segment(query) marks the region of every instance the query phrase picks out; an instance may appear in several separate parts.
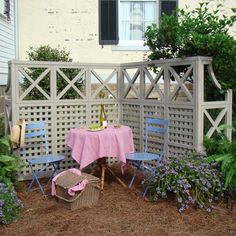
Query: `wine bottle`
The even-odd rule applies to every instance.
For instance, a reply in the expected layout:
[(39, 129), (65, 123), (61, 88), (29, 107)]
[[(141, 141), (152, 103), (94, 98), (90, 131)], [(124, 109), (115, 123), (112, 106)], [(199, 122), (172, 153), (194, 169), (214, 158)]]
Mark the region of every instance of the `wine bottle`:
[(102, 127), (107, 128), (107, 118), (104, 107), (104, 104), (101, 104), (100, 111), (100, 119), (99, 117), (100, 122), (100, 126), (104, 126)]

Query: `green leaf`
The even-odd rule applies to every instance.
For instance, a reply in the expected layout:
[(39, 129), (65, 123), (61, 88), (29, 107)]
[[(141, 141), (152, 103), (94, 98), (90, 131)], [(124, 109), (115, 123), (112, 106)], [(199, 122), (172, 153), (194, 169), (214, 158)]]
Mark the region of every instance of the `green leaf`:
[(5, 155), (0, 155), (0, 162), (4, 163), (11, 162), (15, 162), (16, 161), (18, 157)]
[(9, 147), (9, 139), (7, 137), (4, 137), (0, 138), (0, 144), (4, 145), (8, 147)]

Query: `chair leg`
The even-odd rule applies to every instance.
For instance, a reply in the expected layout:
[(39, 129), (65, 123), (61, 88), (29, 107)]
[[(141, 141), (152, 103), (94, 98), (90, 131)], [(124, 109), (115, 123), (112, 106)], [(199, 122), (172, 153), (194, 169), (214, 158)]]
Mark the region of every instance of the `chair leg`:
[(135, 179), (137, 175), (137, 171), (141, 168), (142, 162), (143, 161), (137, 161), (138, 164), (134, 172), (134, 174), (129, 185), (129, 187), (130, 189), (132, 185), (135, 180)]
[(28, 191), (30, 191), (34, 182), (35, 181), (36, 181), (43, 195), (46, 197), (45, 191), (43, 189), (38, 179), (38, 176), (41, 171), (37, 172), (39, 173), (37, 175), (36, 173), (33, 169), (31, 165), (29, 165), (31, 169), (33, 175), (33, 179), (30, 184), (28, 188)]
[(29, 166), (31, 170), (31, 172), (33, 176), (33, 178), (28, 188), (28, 191), (30, 191), (32, 187), (35, 180), (34, 173), (34, 171), (31, 165), (29, 165)]
[(28, 191), (30, 191), (35, 180), (35, 178), (33, 178), (28, 188)]
[(59, 163), (54, 163), (56, 164), (53, 163), (52, 165), (54, 169), (53, 172), (50, 177), (47, 184), (49, 184), (54, 176), (55, 172), (56, 174), (59, 167)]
[(147, 193), (148, 189), (147, 187), (146, 187), (143, 194), (143, 197), (145, 197)]
[(137, 169), (138, 171), (137, 167), (134, 172), (134, 174), (129, 185), (129, 187), (130, 189), (137, 175)]

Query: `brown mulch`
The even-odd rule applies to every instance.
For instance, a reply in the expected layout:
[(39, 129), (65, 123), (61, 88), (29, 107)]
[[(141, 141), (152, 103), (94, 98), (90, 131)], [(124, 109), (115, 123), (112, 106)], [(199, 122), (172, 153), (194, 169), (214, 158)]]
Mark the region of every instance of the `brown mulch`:
[[(35, 236), (78, 235), (86, 236), (95, 235), (125, 235), (145, 235), (149, 236), (156, 235), (209, 235), (236, 235), (236, 211), (229, 212), (223, 203), (216, 206), (212, 213), (209, 213), (191, 208), (180, 214), (177, 210), (177, 205), (174, 199), (166, 199), (153, 203), (141, 197), (140, 190), (141, 190), (140, 179), (132, 190), (125, 189), (111, 177), (107, 175), (104, 192), (101, 196), (97, 205), (91, 208), (84, 208), (71, 211), (61, 206), (53, 197), (43, 198), (41, 192), (19, 192), (18, 194), (24, 204), (24, 208), (18, 221), (6, 226), (0, 225), (0, 235), (3, 236), (19, 235), (17, 236), (31, 235)], [(122, 178), (127, 184), (131, 177), (131, 170), (129, 169)], [(120, 177), (119, 169), (115, 166), (115, 171)]]

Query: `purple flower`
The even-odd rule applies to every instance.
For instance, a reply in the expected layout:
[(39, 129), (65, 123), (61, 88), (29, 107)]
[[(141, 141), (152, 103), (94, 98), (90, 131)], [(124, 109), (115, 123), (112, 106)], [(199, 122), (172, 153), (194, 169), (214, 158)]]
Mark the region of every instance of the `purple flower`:
[(210, 208), (205, 209), (208, 211), (206, 212), (211, 212), (213, 210)]
[(4, 205), (5, 201), (4, 200), (0, 200), (0, 207), (2, 207)]
[(180, 197), (176, 200), (180, 203), (182, 203), (183, 199)]

